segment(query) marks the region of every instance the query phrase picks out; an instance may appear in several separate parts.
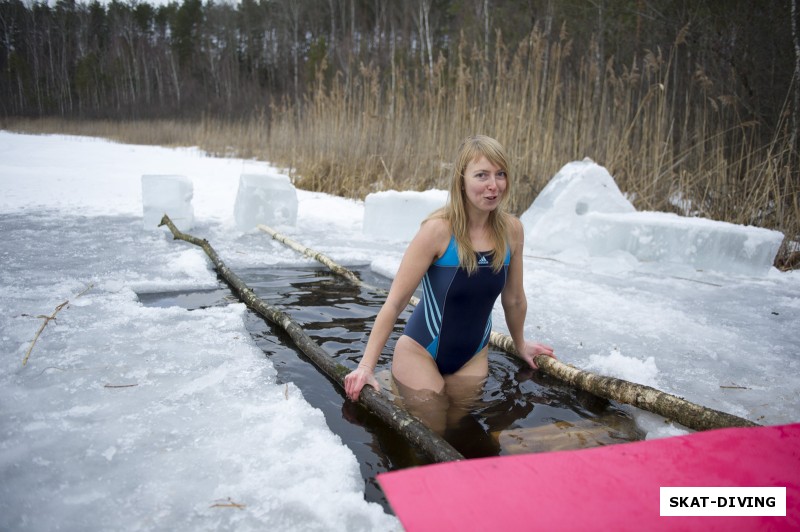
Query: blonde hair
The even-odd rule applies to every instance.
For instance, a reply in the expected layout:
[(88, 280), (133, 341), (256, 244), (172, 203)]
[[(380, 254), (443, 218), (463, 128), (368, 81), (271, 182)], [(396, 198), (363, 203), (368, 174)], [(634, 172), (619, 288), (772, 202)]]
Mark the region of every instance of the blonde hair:
[(442, 208), (432, 213), (428, 218), (442, 218), (448, 221), (458, 246), (459, 265), (472, 275), (477, 269), (477, 259), (469, 235), (468, 217), (466, 207), (467, 199), (463, 187), (465, 170), (468, 164), (483, 156), (494, 165), (507, 173), (507, 187), (497, 208), (490, 212), (488, 221), (493, 248), (492, 268), (496, 273), (502, 269), (507, 251), (508, 245), (509, 216), (507, 207), (513, 182), (510, 175), (507, 155), (502, 145), (495, 139), (481, 135), (467, 137), (458, 148), (453, 167), (447, 204)]

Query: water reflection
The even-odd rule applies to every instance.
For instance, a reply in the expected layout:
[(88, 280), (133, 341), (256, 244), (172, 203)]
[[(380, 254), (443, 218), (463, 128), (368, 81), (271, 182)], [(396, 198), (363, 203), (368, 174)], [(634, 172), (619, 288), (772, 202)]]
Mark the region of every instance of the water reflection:
[[(524, 367), (503, 353), (489, 350), (489, 375), (485, 381), (451, 382), (443, 394), (410, 390), (390, 377), (391, 353), (410, 313), (408, 309), (401, 315), (378, 363), (376, 373), (385, 392), (396, 399), (466, 456), (471, 457), (594, 446), (642, 439), (643, 435), (628, 414), (606, 400), (575, 390), (548, 376)], [(365, 346), (371, 325), (384, 299), (383, 295), (355, 286), (323, 269), (293, 270), (247, 271), (245, 280), (251, 287), (263, 286), (269, 293), (256, 289), (258, 296), (270, 298), (304, 327), (308, 334), (344, 365), (355, 368)], [(371, 275), (369, 283), (387, 289), (390, 281), (377, 278), (369, 270), (355, 270), (358, 275)]]

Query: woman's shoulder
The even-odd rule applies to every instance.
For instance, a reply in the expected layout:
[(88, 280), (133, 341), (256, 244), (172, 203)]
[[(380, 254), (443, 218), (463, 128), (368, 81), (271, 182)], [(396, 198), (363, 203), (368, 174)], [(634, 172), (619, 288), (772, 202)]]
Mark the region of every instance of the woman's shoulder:
[(422, 222), (420, 230), (424, 229), (431, 233), (435, 233), (441, 235), (451, 235), (452, 233), (450, 222), (443, 216), (438, 215), (438, 213), (434, 213)]
[(506, 219), (507, 235), (509, 239), (509, 244), (513, 251), (524, 239), (524, 228), (519, 218), (511, 214), (506, 213), (505, 215)]
[(510, 213), (505, 212), (504, 215), (508, 227), (512, 230), (522, 230), (522, 223), (518, 217)]
[(436, 257), (440, 257), (446, 249), (452, 237), (452, 229), (448, 220), (445, 217), (431, 216), (422, 223), (416, 237), (425, 242), (435, 250)]

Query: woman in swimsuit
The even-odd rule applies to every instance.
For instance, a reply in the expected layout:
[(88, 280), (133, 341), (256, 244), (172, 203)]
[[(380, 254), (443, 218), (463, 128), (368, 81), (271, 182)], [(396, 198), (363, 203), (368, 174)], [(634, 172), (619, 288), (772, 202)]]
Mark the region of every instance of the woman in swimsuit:
[(426, 218), (406, 250), (386, 300), (377, 316), (362, 359), (357, 368), (344, 378), (347, 396), (356, 401), (365, 384), (380, 389), (374, 375), (374, 369), (399, 315), (406, 307), (416, 288), (422, 283), (423, 297), (408, 321), (404, 333), (397, 341), (393, 355), (392, 374), (406, 399), (409, 391), (444, 396), (457, 400), (463, 389), (482, 385), (488, 374), (488, 339), (491, 328), (491, 314), (496, 298), (500, 295), (508, 329), (520, 357), (535, 370), (534, 358), (539, 355), (554, 356), (551, 346), (525, 341), (523, 329), (527, 306), (522, 277), (523, 226), (519, 220), (506, 212), (511, 182), (504, 148), (494, 139), (483, 136), (473, 136), (462, 142), (455, 161), (447, 205)]

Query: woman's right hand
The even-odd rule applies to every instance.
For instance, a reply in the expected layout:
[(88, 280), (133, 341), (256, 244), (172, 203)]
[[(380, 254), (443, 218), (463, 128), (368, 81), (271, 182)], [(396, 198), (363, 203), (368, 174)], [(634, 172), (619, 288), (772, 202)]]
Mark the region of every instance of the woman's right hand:
[(374, 372), (368, 368), (363, 366), (359, 366), (344, 378), (345, 391), (347, 396), (353, 401), (357, 401), (361, 391), (365, 385), (369, 385), (378, 390), (380, 389), (379, 385), (374, 375)]
[(557, 360), (552, 347), (548, 345), (529, 342), (526, 341), (524, 348), (519, 355), (533, 370), (538, 370), (538, 367), (535, 361), (536, 357), (540, 355), (545, 355)]

